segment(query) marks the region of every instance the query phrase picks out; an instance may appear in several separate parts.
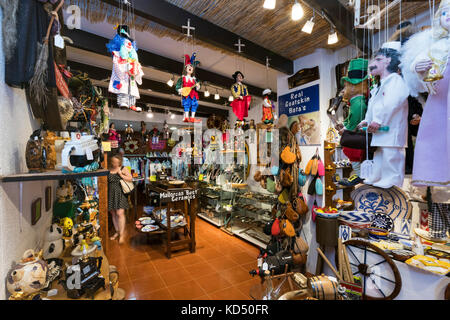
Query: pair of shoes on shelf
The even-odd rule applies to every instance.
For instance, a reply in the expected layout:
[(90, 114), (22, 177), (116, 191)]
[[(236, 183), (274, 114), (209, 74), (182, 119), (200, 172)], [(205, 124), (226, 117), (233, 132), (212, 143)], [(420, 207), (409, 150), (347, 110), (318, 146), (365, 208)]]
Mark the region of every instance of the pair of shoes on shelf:
[(355, 174), (351, 176), (347, 179), (348, 178), (341, 179), (339, 175), (337, 174), (336, 173), (333, 177), (333, 182), (346, 187), (352, 187), (357, 185), (358, 184), (363, 183), (364, 179), (361, 178)]

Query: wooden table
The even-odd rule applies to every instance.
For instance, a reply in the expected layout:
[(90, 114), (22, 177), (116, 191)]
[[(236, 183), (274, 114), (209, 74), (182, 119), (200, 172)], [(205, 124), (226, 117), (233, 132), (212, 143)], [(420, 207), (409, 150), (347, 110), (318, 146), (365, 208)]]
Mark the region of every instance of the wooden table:
[[(170, 184), (166, 182), (153, 182), (148, 185), (148, 190), (156, 193), (160, 195), (160, 210), (164, 205), (167, 209), (167, 214), (166, 218), (167, 222), (167, 227), (158, 222), (161, 228), (160, 232), (162, 231), (167, 234), (166, 255), (170, 260), (173, 248), (185, 245), (187, 245), (191, 253), (194, 253), (196, 249), (195, 232), (195, 221), (197, 213), (198, 195), (198, 190), (184, 185), (181, 188)], [(181, 212), (184, 214), (187, 224), (183, 226), (172, 228), (170, 219), (171, 215), (171, 209), (178, 207), (182, 207)], [(183, 227), (185, 239), (181, 240), (172, 240), (173, 232)], [(176, 196), (179, 194), (184, 194), (181, 196)]]

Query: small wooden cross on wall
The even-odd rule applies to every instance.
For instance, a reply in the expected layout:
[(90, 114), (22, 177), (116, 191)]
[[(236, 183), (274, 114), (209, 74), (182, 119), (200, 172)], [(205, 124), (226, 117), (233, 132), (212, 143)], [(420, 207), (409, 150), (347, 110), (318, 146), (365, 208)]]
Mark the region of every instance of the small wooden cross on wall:
[(241, 48), (246, 46), (244, 45), (246, 44), (241, 43), (241, 39), (239, 37), (238, 41), (239, 42), (233, 45), (238, 47), (238, 51), (236, 52), (241, 53), (243, 52)]
[(191, 30), (194, 31), (195, 29), (195, 27), (191, 27), (190, 23), (190, 19), (188, 19), (187, 24), (185, 27), (183, 24), (182, 29), (187, 29), (187, 34), (186, 32), (187, 37), (191, 37), (192, 36), (191, 34)]

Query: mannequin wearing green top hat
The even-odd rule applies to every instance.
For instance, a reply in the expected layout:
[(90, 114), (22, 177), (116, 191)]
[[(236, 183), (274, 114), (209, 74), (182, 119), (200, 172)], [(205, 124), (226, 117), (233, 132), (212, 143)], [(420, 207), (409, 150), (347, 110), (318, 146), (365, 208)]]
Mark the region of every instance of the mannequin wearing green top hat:
[[(347, 76), (341, 79), (341, 85), (344, 85), (344, 91), (343, 98), (350, 106), (348, 115), (343, 124), (337, 125), (336, 129), (342, 134), (344, 130), (354, 131), (358, 125), (365, 117), (367, 109), (368, 79), (368, 60), (359, 58), (350, 61)], [(353, 169), (359, 177), (360, 172), (360, 164), (364, 157), (364, 150), (355, 149), (344, 147), (343, 150), (344, 154), (348, 157), (352, 164)]]

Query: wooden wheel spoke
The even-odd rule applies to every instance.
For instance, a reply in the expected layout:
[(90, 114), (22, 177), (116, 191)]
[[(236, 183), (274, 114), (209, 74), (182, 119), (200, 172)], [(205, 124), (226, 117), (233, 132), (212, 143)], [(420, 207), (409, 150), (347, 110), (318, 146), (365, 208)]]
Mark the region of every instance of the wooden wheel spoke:
[(361, 263), (354, 253), (353, 252), (350, 247), (348, 247), (348, 251), (351, 252), (351, 253), (357, 261), (359, 265), (360, 263), (361, 265)]
[(380, 278), (395, 284), (396, 282), (383, 276), (379, 275), (375, 273), (371, 273), (371, 275), (374, 275)]
[(379, 291), (380, 291), (383, 296), (383, 297), (387, 297), (386, 296), (384, 293), (378, 286), (371, 276), (369, 276), (370, 279), (375, 286), (378, 290)]
[(383, 260), (379, 262), (370, 266), (369, 267), (369, 268), (373, 268), (375, 266), (379, 265), (383, 263), (387, 263), (387, 261), (385, 260)]
[(355, 275), (359, 273), (359, 271), (356, 271), (356, 272), (352, 274)]
[(350, 262), (350, 265), (357, 267), (359, 267), (357, 265)]

